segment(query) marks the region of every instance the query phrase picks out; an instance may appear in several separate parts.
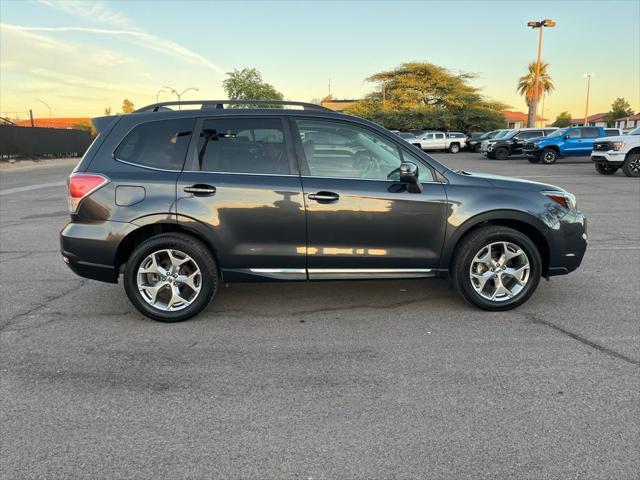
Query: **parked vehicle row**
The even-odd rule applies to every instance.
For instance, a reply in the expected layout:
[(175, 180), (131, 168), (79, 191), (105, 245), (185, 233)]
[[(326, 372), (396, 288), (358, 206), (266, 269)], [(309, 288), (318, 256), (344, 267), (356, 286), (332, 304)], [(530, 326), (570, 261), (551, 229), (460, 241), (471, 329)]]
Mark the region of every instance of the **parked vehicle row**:
[(563, 128), (551, 127), (507, 129), (499, 129), (484, 133), (474, 133), (468, 136), (460, 132), (425, 131), (417, 134), (409, 132), (394, 132), (408, 142), (425, 151), (434, 150), (445, 150), (455, 154), (464, 148), (474, 152), (479, 152), (491, 159), (505, 160), (511, 157), (524, 155), (531, 163), (554, 164), (559, 158), (590, 155), (599, 174), (612, 175), (621, 168), (626, 176), (640, 177), (640, 132), (638, 128), (624, 135), (619, 128), (608, 128), (592, 126), (576, 126)]

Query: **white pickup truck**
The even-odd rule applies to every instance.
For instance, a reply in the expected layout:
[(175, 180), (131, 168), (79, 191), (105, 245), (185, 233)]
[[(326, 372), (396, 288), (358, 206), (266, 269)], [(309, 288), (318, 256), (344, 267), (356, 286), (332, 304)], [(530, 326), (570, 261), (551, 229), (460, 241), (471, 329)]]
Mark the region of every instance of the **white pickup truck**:
[(410, 143), (424, 150), (446, 150), (452, 153), (458, 153), (466, 144), (466, 134), (459, 132), (452, 132), (446, 133), (439, 131), (427, 131), (418, 135), (414, 138), (409, 139)]
[(595, 167), (597, 172), (603, 175), (609, 175), (613, 174), (621, 167), (624, 174), (629, 177), (640, 177), (640, 126), (627, 134), (623, 135), (599, 138), (594, 141), (591, 156), (592, 161), (595, 162)]

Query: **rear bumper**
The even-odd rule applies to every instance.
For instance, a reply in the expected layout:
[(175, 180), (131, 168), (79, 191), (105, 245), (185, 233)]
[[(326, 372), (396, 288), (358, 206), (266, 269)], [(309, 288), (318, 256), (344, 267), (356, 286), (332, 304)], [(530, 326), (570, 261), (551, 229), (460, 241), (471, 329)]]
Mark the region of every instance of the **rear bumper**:
[(584, 257), (587, 247), (588, 238), (587, 231), (587, 221), (584, 215), (580, 212), (570, 212), (559, 221), (548, 238), (550, 247), (549, 276), (567, 274), (577, 269), (580, 265)]
[(110, 283), (117, 283), (119, 272), (119, 267), (116, 263), (116, 256), (118, 247), (123, 238), (138, 227), (130, 223), (106, 221), (95, 221), (86, 223), (79, 223), (73, 222), (66, 225), (60, 233), (60, 243), (61, 253), (65, 262), (73, 272), (82, 277)]
[(624, 162), (625, 156), (625, 152), (613, 151), (594, 151), (591, 155), (591, 159), (594, 163), (598, 163), (610, 165), (615, 166), (622, 166)]

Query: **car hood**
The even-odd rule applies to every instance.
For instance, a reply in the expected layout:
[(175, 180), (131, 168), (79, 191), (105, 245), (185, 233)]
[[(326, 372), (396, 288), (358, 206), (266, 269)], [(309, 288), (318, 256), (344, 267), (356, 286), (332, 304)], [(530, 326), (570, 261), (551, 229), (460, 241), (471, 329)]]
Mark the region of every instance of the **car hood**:
[(594, 140), (594, 142), (603, 142), (605, 141), (610, 142), (621, 141), (629, 143), (640, 143), (640, 136), (636, 135), (616, 135), (618, 136), (601, 137)]
[(537, 191), (564, 191), (562, 188), (549, 184), (522, 179), (515, 177), (509, 177), (485, 173), (461, 171), (457, 171), (456, 174), (463, 183), (469, 182), (474, 183), (488, 184), (497, 188), (521, 189)]

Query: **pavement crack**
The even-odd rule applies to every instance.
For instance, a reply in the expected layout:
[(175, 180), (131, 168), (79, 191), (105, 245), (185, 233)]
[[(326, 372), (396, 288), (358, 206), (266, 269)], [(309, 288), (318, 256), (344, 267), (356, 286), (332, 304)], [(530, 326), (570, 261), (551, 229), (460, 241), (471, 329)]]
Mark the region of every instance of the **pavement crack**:
[(5, 331), (7, 327), (13, 324), (18, 319), (31, 314), (44, 307), (50, 303), (63, 297), (77, 290), (86, 284), (88, 282), (85, 280), (79, 280), (74, 286), (54, 295), (49, 296), (44, 298), (43, 301), (32, 307), (26, 311), (15, 315), (7, 319), (7, 320), (4, 324), (0, 325), (0, 332)]
[(600, 352), (612, 357), (637, 366), (640, 366), (640, 360), (635, 359), (605, 346), (592, 341), (576, 333), (541, 318), (535, 314), (519, 312), (534, 323), (544, 325), (553, 329), (575, 340)]

